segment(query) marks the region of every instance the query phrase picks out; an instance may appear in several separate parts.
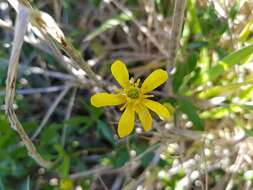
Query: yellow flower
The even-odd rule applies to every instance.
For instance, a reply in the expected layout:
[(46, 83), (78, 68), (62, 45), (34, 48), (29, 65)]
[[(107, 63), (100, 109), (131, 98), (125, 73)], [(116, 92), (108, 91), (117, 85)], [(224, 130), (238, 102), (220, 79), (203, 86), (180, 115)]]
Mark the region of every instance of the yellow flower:
[(143, 127), (145, 131), (149, 131), (152, 127), (152, 119), (149, 109), (156, 113), (161, 119), (166, 120), (170, 118), (170, 113), (166, 107), (159, 103), (147, 98), (153, 97), (153, 95), (148, 95), (148, 93), (164, 83), (168, 78), (167, 72), (161, 69), (156, 70), (151, 73), (144, 81), (140, 88), (140, 78), (135, 82), (133, 78), (129, 79), (129, 74), (125, 64), (121, 60), (116, 60), (111, 67), (111, 71), (114, 77), (121, 86), (121, 89), (116, 89), (116, 94), (102, 93), (95, 94), (91, 98), (91, 104), (96, 107), (123, 105), (120, 110), (124, 111), (119, 121), (118, 126), (118, 134), (120, 137), (124, 137), (128, 135), (132, 132), (134, 128), (135, 116), (135, 112), (136, 112)]
[(67, 178), (68, 179), (62, 179), (60, 182), (60, 190), (72, 190), (74, 185), (72, 180)]

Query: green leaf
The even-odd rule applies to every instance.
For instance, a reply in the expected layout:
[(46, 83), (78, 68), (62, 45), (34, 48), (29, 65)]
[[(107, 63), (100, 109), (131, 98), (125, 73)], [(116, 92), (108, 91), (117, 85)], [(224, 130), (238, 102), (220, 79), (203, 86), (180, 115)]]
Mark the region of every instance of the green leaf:
[(220, 119), (225, 117), (229, 115), (230, 113), (229, 108), (225, 107), (216, 107), (208, 111), (203, 111), (205, 112), (201, 113), (201, 118), (206, 119), (210, 119), (208, 118), (215, 119)]
[(61, 178), (64, 178), (69, 176), (70, 166), (70, 158), (69, 156), (65, 154), (63, 158), (63, 161), (59, 169), (60, 171)]
[(191, 43), (190, 42), (187, 48), (190, 49), (198, 49), (204, 47), (208, 45), (208, 42), (204, 41), (195, 41)]
[(85, 38), (85, 41), (89, 41), (95, 38), (96, 37), (109, 29), (113, 28), (114, 27), (132, 19), (132, 17), (125, 14), (126, 13), (121, 13), (121, 14), (104, 22), (101, 26), (91, 33)]
[(50, 125), (45, 127), (43, 131), (42, 130), (41, 139), (41, 144), (45, 145), (49, 145), (51, 146), (53, 144), (57, 144), (59, 141), (60, 137), (58, 131), (58, 129), (64, 127), (60, 124), (52, 124)]
[[(172, 9), (172, 2), (165, 0), (155, 0), (155, 5), (157, 10), (157, 14), (158, 13), (164, 16), (165, 17), (170, 16), (172, 12), (171, 7)], [(139, 4), (138, 2), (140, 1), (136, 0), (135, 0), (137, 5), (138, 4)], [(132, 1), (134, 0), (130, 0)]]
[[(1, 88), (3, 86), (5, 86), (5, 81), (7, 73), (8, 65), (9, 64), (0, 64), (0, 84)], [(0, 62), (4, 62), (7, 60), (2, 60), (1, 58)]]
[(182, 84), (185, 77), (189, 74), (196, 68), (197, 58), (197, 54), (193, 53), (188, 57), (188, 58), (186, 63), (178, 63), (176, 67), (176, 71), (174, 75), (173, 76), (172, 87), (173, 85), (173, 90), (176, 94), (178, 92), (180, 87)]
[(112, 131), (105, 122), (104, 122), (100, 120), (98, 120), (97, 123), (98, 130), (102, 136), (112, 144), (112, 145), (116, 145), (116, 143), (114, 139)]
[(90, 117), (86, 116), (73, 116), (75, 117), (71, 117), (69, 120), (65, 121), (66, 124), (74, 126), (84, 125), (88, 127), (89, 126), (91, 125), (93, 121), (92, 121)]
[(65, 178), (69, 176), (70, 166), (70, 159), (69, 155), (68, 155), (60, 144), (56, 144), (55, 143), (54, 148), (58, 153), (58, 159), (61, 160), (62, 160), (58, 168), (59, 169), (59, 173), (61, 178)]
[(128, 152), (126, 148), (121, 148), (121, 149), (116, 152), (116, 153), (112, 158), (113, 162), (112, 162), (116, 168), (121, 167), (129, 160), (129, 156)]
[(248, 136), (252, 137), (253, 135), (253, 130), (245, 130), (245, 134)]
[[(148, 144), (143, 143), (140, 143), (136, 144), (132, 144), (132, 149), (136, 151), (136, 155), (138, 155), (138, 156), (147, 150), (149, 146), (148, 145)], [(152, 152), (146, 152), (146, 153), (144, 156), (143, 154), (141, 160), (141, 164), (143, 167), (147, 167), (152, 159), (153, 159), (154, 155), (154, 153)]]
[(183, 81), (186, 71), (186, 69), (185, 64), (179, 63), (181, 64), (177, 64), (176, 69), (176, 71), (174, 75), (173, 74), (173, 79), (172, 84), (173, 90), (176, 94), (177, 93)]
[(4, 132), (8, 130), (11, 130), (10, 126), (9, 128), (9, 123), (5, 115), (0, 115), (0, 124), (1, 128), (0, 126), (0, 132)]
[(198, 55), (195, 53), (191, 53), (189, 57), (187, 59), (187, 68), (188, 66), (187, 70), (187, 74), (191, 73), (196, 67)]
[(243, 29), (240, 34), (239, 37), (240, 42), (245, 42), (252, 32), (252, 29), (251, 29), (253, 26), (253, 19), (249, 20), (248, 22)]
[(229, 16), (233, 21), (240, 10), (241, 6), (240, 8), (240, 4), (241, 3), (237, 2), (230, 8), (229, 15)]
[(65, 155), (65, 151), (61, 145), (59, 144), (54, 144), (54, 148), (58, 153), (60, 156), (64, 156)]
[(222, 64), (226, 64), (224, 65), (230, 67), (233, 65), (241, 62), (250, 56), (253, 52), (253, 44), (250, 45), (245, 47), (244, 47), (236, 51), (235, 51), (224, 58), (220, 61)]
[(102, 0), (90, 0), (93, 5), (97, 7), (100, 5), (101, 1)]
[(201, 118), (206, 119), (210, 118), (213, 119), (220, 119), (228, 116), (232, 113), (239, 113), (241, 112), (243, 108), (239, 105), (231, 104), (227, 105), (226, 105), (222, 107), (215, 107), (210, 110), (202, 112), (201, 114)]
[(0, 188), (1, 190), (5, 190), (4, 185), (0, 176)]
[(103, 115), (104, 112), (103, 109), (100, 109), (95, 107), (90, 104), (88, 104), (85, 102), (83, 102), (83, 105), (86, 110), (90, 113), (91, 120), (96, 121), (99, 117)]
[(199, 34), (203, 33), (202, 32), (202, 31), (199, 21), (197, 14), (196, 1), (197, 0), (189, 0), (188, 3), (189, 16), (187, 17), (189, 17), (189, 21), (191, 28), (192, 32), (194, 35)]
[(204, 124), (200, 117), (199, 116), (197, 112), (197, 109), (193, 103), (188, 100), (184, 98), (181, 98), (178, 100), (179, 104), (179, 109), (188, 116), (188, 118), (193, 124), (194, 129), (201, 131), (205, 130), (204, 129)]
[(197, 84), (204, 83), (208, 81), (212, 81), (216, 79), (226, 71), (236, 64), (243, 63), (253, 52), (253, 44), (248, 46), (247, 46), (235, 51), (222, 59), (223, 60), (220, 60), (218, 64), (215, 66), (206, 71), (201, 73), (196, 82)]
[(239, 92), (239, 95), (240, 99), (245, 100), (251, 99), (251, 98), (253, 94), (253, 86), (249, 86), (251, 87), (248, 87), (244, 89), (241, 89), (243, 90)]
[[(5, 115), (0, 115), (0, 146), (0, 150), (5, 150), (7, 148), (10, 150), (8, 151), (13, 151), (17, 149), (12, 150), (9, 148), (14, 145), (18, 142), (18, 137), (15, 131), (11, 129), (10, 125), (9, 127), (9, 121), (8, 123), (7, 119)], [(0, 157), (1, 159), (1, 155)]]
[(142, 157), (141, 161), (141, 165), (146, 168), (146, 166), (147, 168), (154, 157), (154, 153), (152, 152), (150, 152), (146, 154), (146, 155)]
[(246, 109), (250, 111), (253, 111), (253, 105), (247, 104), (243, 104), (245, 105), (239, 105), (241, 108)]
[(216, 86), (208, 89), (198, 94), (198, 97), (201, 99), (206, 99), (214, 97), (219, 95), (220, 97), (221, 95), (223, 96), (231, 94), (237, 91), (243, 86), (248, 85), (253, 83), (251, 82), (241, 82), (243, 83), (230, 84), (223, 86)]

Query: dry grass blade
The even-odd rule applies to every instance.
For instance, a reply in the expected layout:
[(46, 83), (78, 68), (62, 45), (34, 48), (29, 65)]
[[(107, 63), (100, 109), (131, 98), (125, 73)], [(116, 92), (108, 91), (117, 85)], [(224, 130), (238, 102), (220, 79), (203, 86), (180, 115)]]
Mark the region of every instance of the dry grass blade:
[[(49, 43), (50, 47), (54, 46), (51, 44), (56, 44), (73, 60), (71, 61), (62, 61), (70, 65), (75, 68), (74, 69), (83, 71), (94, 83), (94, 84), (102, 89), (103, 85), (91, 68), (84, 60), (79, 52), (73, 47), (71, 43), (66, 40), (64, 34), (58, 25), (52, 17), (48, 14), (44, 12), (33, 9), (30, 4), (29, 1), (25, 0), (20, 0), (19, 2), (23, 5), (27, 7), (29, 7), (31, 13), (30, 17), (30, 21), (35, 30), (35, 34), (40, 34), (38, 36), (45, 39), (48, 45)], [(9, 2), (16, 11), (18, 2), (17, 0), (9, 0)], [(57, 57), (60, 55), (56, 54), (55, 56)], [(55, 49), (53, 53), (57, 53), (55, 51)], [(61, 53), (60, 57), (63, 57)]]
[[(66, 112), (65, 119), (65, 121), (67, 121), (71, 118), (71, 114), (74, 106), (77, 90), (77, 88), (74, 88), (72, 94), (71, 93), (71, 98), (68, 105)], [(68, 124), (64, 124), (62, 131), (61, 144), (63, 148), (65, 144), (66, 136), (67, 132)]]
[(31, 138), (33, 140), (38, 136), (47, 123), (50, 118), (54, 112), (56, 108), (67, 93), (71, 87), (70, 85), (66, 85), (65, 89), (57, 96), (55, 100), (51, 106), (48, 110), (42, 121), (40, 125), (35, 132)]
[(176, 0), (173, 13), (172, 28), (170, 35), (169, 47), (168, 54), (169, 52), (168, 60), (167, 71), (170, 72), (173, 67), (174, 69), (176, 58), (176, 54), (178, 49), (180, 38), (182, 31), (184, 19), (185, 12), (186, 6), (186, 0)]
[(158, 43), (156, 39), (151, 33), (146, 26), (143, 25), (134, 17), (132, 12), (127, 8), (122, 5), (119, 1), (111, 0), (112, 3), (120, 10), (124, 12), (127, 16), (131, 17), (134, 23), (139, 29), (150, 41), (161, 53), (163, 55), (166, 57), (168, 56), (168, 54), (166, 50)]
[(18, 9), (18, 5), (20, 3), (16, 0), (8, 0), (8, 1), (15, 10), (17, 13)]
[(42, 36), (45, 37), (48, 42), (49, 43), (53, 44), (53, 43), (58, 45), (72, 60), (72, 62), (70, 62), (75, 69), (83, 70), (87, 75), (93, 81), (95, 85), (103, 89), (103, 85), (91, 68), (84, 60), (81, 55), (65, 37), (62, 31), (58, 26), (54, 19), (48, 14), (41, 11), (33, 10), (32, 9), (31, 16), (31, 24), (38, 29)]
[(10, 122), (12, 128), (17, 131), (21, 138), (28, 151), (29, 155), (41, 166), (47, 168), (49, 168), (51, 164), (47, 161), (42, 158), (42, 157), (37, 151), (34, 145), (28, 136), (18, 119), (16, 115), (13, 107), (14, 103), (15, 92), (17, 73), (19, 61), (20, 54), (21, 50), (24, 40), (25, 33), (29, 22), (29, 16), (30, 12), (28, 8), (20, 4), (18, 6), (15, 30), (13, 46), (9, 63), (8, 74), (6, 84), (6, 95), (5, 99), (6, 109), (6, 113)]

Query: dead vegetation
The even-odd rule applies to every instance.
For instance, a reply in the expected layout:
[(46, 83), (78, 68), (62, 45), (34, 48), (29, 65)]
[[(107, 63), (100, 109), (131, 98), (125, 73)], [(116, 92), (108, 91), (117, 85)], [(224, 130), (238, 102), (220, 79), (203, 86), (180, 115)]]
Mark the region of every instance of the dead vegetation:
[[(1, 61), (2, 65), (8, 59), (8, 71), (6, 79), (5, 92), (0, 94), (5, 96), (5, 103), (3, 107), (13, 130), (17, 132), (30, 157), (36, 162), (23, 176), (33, 180), (28, 185), (29, 189), (49, 189), (54, 186), (63, 190), (72, 189), (149, 189), (210, 189), (214, 190), (227, 189), (252, 189), (253, 172), (252, 163), (253, 156), (252, 125), (252, 100), (253, 94), (252, 81), (252, 54), (253, 2), (247, 1), (189, 0), (163, 1), (121, 1), (113, 0), (101, 1), (96, 7), (93, 1), (36, 1), (31, 4), (28, 0), (8, 0), (8, 2), (0, 2), (2, 12), (0, 21), (1, 35), (5, 43), (11, 44), (11, 51)], [(114, 131), (120, 114), (119, 109), (109, 108), (103, 111), (92, 108), (89, 104), (89, 98), (92, 93), (104, 90), (111, 92), (115, 86), (109, 71), (109, 66), (117, 57), (123, 60), (129, 65), (131, 76), (142, 77), (157, 68), (166, 68), (171, 77), (165, 87), (154, 91), (174, 115), (169, 123), (154, 121), (152, 131), (145, 133), (139, 126), (133, 135), (125, 139), (119, 139)], [(38, 122), (34, 129), (26, 129), (22, 124), (28, 121)], [(30, 103), (25, 106), (19, 103), (18, 107), (27, 109), (28, 113), (18, 108), (16, 101), (20, 102), (20, 96)], [(42, 142), (51, 132), (58, 142)], [(56, 126), (54, 131), (44, 131), (52, 127), (49, 123), (60, 123), (60, 128)], [(13, 187), (10, 180), (5, 180), (7, 189)], [(24, 164), (28, 157), (22, 157)], [(21, 145), (16, 142), (17, 150)], [(35, 169), (43, 172), (34, 172)]]

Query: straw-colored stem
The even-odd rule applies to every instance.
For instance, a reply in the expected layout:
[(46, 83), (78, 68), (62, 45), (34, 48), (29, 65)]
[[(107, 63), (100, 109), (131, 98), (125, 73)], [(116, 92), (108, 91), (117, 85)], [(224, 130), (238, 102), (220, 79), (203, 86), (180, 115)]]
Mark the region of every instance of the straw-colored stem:
[(18, 7), (15, 30), (13, 46), (9, 63), (8, 73), (6, 83), (6, 90), (5, 105), (6, 113), (12, 128), (17, 131), (23, 143), (26, 147), (28, 151), (28, 153), (39, 165), (43, 167), (48, 168), (51, 166), (51, 163), (43, 159), (42, 157), (37, 151), (34, 145), (28, 136), (26, 132), (19, 121), (15, 113), (14, 108), (15, 89), (16, 87), (17, 72), (19, 63), (19, 59), (21, 50), (24, 40), (24, 38), (27, 27), (29, 20), (29, 11), (23, 4), (19, 4)]
[(181, 35), (183, 27), (183, 24), (185, 16), (185, 12), (186, 4), (187, 0), (175, 0), (175, 4), (173, 13), (172, 22), (172, 27), (169, 39), (170, 39), (169, 43), (169, 47), (168, 51), (169, 55), (168, 56), (167, 71), (170, 72), (174, 68), (176, 60), (177, 52), (179, 45)]

